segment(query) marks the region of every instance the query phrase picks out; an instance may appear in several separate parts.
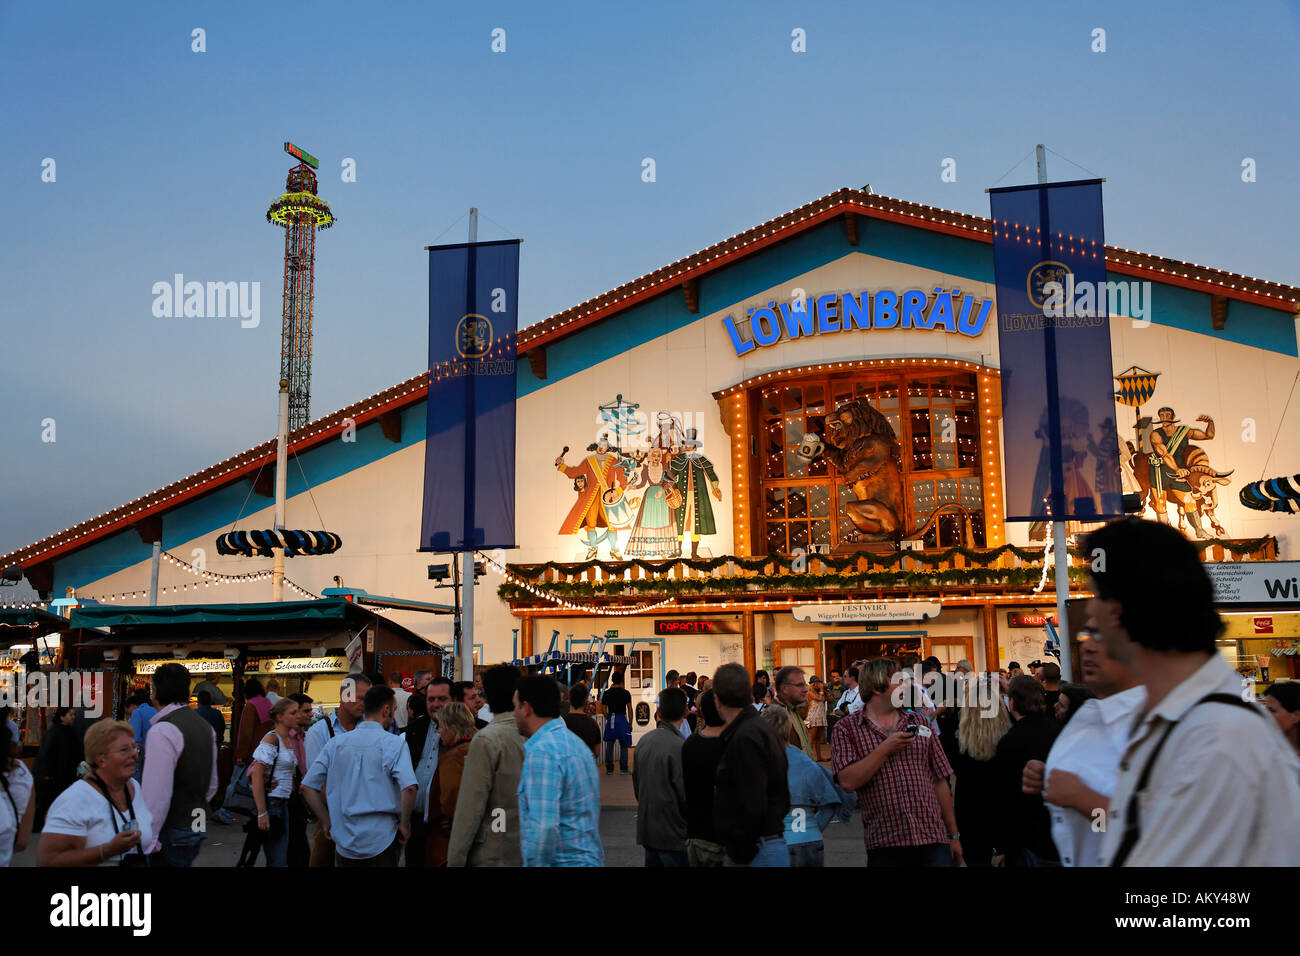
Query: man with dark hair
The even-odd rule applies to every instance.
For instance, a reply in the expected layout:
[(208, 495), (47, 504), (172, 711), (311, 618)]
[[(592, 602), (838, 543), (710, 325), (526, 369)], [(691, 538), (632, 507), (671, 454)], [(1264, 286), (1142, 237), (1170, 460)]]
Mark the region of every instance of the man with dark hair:
[(812, 747), (803, 717), (799, 712), (805, 705), (808, 689), (805, 673), (801, 668), (794, 666), (784, 666), (775, 673), (774, 685), (777, 701), (789, 712), (791, 723), (799, 739), (799, 746), (811, 759), (816, 760), (817, 756)]
[(423, 867), (428, 832), (426, 826), (432, 799), (432, 784), (437, 768), (441, 743), (436, 724), (436, 715), (452, 701), (455, 685), (447, 677), (440, 675), (431, 679), (425, 686), (425, 713), (410, 724), (404, 737), (418, 784), (413, 821), (412, 838), (405, 844), (405, 861), (408, 868)]
[(1090, 563), (1092, 599), (1088, 600), (1086, 627), (1105, 643), (1107, 654), (1131, 667), (1147, 693), (1121, 762), (1121, 771), (1109, 805), (1100, 856), (1102, 866), (1292, 866), (1300, 856), (1300, 762), (1254, 699), (1253, 683), (1236, 672), (1218, 652), (1216, 641), (1224, 626), (1215, 608), (1213, 586), (1194, 544), (1166, 524), (1126, 518), (1106, 525), (1087, 536), (1082, 552)]
[(158, 667), (153, 676), (154, 700), (157, 710), (148, 733), (150, 751), (141, 789), (153, 822), (153, 833), (142, 835), (141, 844), (150, 853), (159, 852), (166, 866), (189, 867), (197, 857), (206, 827), (209, 804), (217, 789), (217, 743), (213, 727), (189, 706), (190, 674), (181, 663), (169, 662)]
[(628, 755), (632, 745), (632, 697), (624, 687), (624, 671), (618, 670), (611, 675), (611, 687), (604, 692), (601, 703), (606, 718), (604, 732), (605, 763), (606, 773), (613, 775), (615, 744), (620, 746), (619, 758), (620, 772), (629, 775)]
[[(136, 690), (127, 701), (130, 723), (134, 733), (134, 741), (140, 751), (134, 775), (137, 782), (142, 781), (146, 741), (152, 726), (152, 720), (158, 711), (150, 702), (150, 694), (142, 690)], [(79, 734), (79, 739), (84, 736), (84, 729)], [(132, 702), (136, 706), (131, 709)]]
[[(354, 730), (364, 718), (364, 697), (371, 687), (370, 677), (356, 672), (344, 678), (340, 686), (340, 703), (334, 712), (311, 725), (304, 738), (304, 758), (308, 771), (330, 740)], [(334, 847), (318, 823), (313, 839), (309, 865), (314, 868), (334, 866)], [(328, 799), (325, 789), (322, 784), (320, 798), (323, 802)]]
[(480, 719), (477, 715), (482, 706), (476, 686), (474, 681), (456, 681), (451, 686), (451, 699), (464, 705), (474, 717), (476, 730), (487, 727), (488, 721)]
[(645, 867), (655, 868), (688, 866), (686, 847), (686, 805), (681, 756), (684, 743), (679, 728), (685, 721), (687, 702), (686, 694), (680, 688), (668, 688), (660, 696), (660, 721), (656, 729), (640, 738), (633, 773), (633, 785), (638, 804), (636, 824), (637, 843), (645, 848)]
[(518, 796), (522, 859), (525, 866), (604, 866), (605, 859), (599, 836), (600, 805), (597, 768), (583, 742), (560, 721), (561, 689), (552, 677), (535, 675), (521, 678), (515, 692), (514, 715), (520, 734), (527, 738)]
[(197, 704), (196, 713), (208, 722), (212, 727), (219, 747), (224, 741), (226, 729), (225, 719), (221, 712), (212, 706), (213, 700), (211, 693), (205, 689), (197, 693)]
[(1051, 817), (1040, 795), (1023, 792), (1022, 779), (1026, 766), (1032, 761), (1045, 761), (1059, 729), (1047, 710), (1043, 688), (1036, 679), (1023, 674), (1011, 682), (1009, 689), (1010, 713), (1014, 723), (998, 743), (992, 769), (996, 790), (995, 804), (1001, 812), (994, 829), (995, 863), (1015, 867), (1059, 866), (1059, 855), (1051, 836)]
[(522, 865), (517, 791), (520, 783), (525, 750), (513, 713), (513, 696), (520, 676), (517, 667), (503, 665), (487, 669), (482, 676), (483, 691), (493, 719), (471, 739), (465, 761), (448, 850), (448, 866), (495, 867), (516, 867)]
[(1061, 672), (1059, 664), (1053, 661), (1040, 662), (1039, 672), (1041, 676), (1039, 680), (1043, 687), (1046, 701), (1046, 714), (1055, 721), (1055, 713), (1056, 705), (1061, 695), (1061, 688), (1060, 684)]
[(851, 666), (844, 672), (843, 681), (845, 689), (839, 698), (835, 711), (840, 717), (847, 716), (861, 712), (864, 706), (858, 681), (859, 675), (859, 669), (855, 666)]
[(723, 751), (721, 735), (726, 725), (717, 708), (715, 693), (711, 687), (700, 692), (698, 701), (701, 726), (698, 732), (683, 742), (681, 754), (683, 788), (686, 800), (686, 850), (689, 865), (693, 867), (719, 867), (725, 861), (725, 848), (717, 841), (713, 811), (716, 773)]
[[(352, 732), (329, 739), (302, 782), (302, 794), (318, 818), (325, 837), (335, 842), (335, 867), (392, 867), (398, 864), (399, 846), (409, 840), (417, 783), (404, 742), (385, 730), (393, 722), (396, 703), (394, 691), (386, 686), (373, 686), (366, 692), (363, 703), (365, 718)], [(331, 798), (329, 808), (321, 798), (320, 792), (328, 782)]]
[(588, 691), (585, 682), (579, 681), (568, 690), (569, 711), (562, 717), (569, 730), (577, 735), (591, 750), (595, 759), (599, 760), (601, 745), (601, 730), (595, 720), (585, 712)]
[(725, 847), (728, 866), (789, 866), (789, 854), (784, 842), (784, 817), (789, 810), (788, 767), (784, 743), (751, 705), (752, 691), (749, 674), (740, 664), (724, 664), (715, 671), (713, 686), (718, 712), (727, 725), (720, 738), (723, 752), (717, 769), (714, 799), (714, 821), (718, 842)]

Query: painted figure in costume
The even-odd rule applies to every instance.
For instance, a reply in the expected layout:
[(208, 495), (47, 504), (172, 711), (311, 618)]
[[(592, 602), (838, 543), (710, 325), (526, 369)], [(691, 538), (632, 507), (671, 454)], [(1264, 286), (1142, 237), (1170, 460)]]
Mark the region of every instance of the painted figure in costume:
[[(1145, 467), (1135, 451), (1134, 463), (1144, 502), (1152, 507), (1161, 522), (1169, 525), (1168, 504), (1171, 500), (1177, 508), (1179, 531), (1185, 518), (1198, 538), (1209, 538), (1199, 518), (1205, 514), (1216, 534), (1223, 538), (1226, 533), (1215, 517), (1218, 484), (1227, 484), (1232, 471), (1220, 472), (1209, 464), (1207, 453), (1198, 446), (1190, 444), (1190, 440), (1212, 440), (1215, 434), (1214, 422), (1210, 416), (1200, 415), (1196, 421), (1204, 423), (1204, 428), (1195, 428), (1180, 424), (1172, 407), (1162, 407), (1157, 412), (1158, 419), (1142, 443), (1144, 451), (1149, 444), (1150, 451), (1145, 456)], [(1149, 424), (1151, 419), (1141, 419), (1139, 426)]]
[(651, 447), (634, 483), (629, 483), (627, 492), (645, 490), (632, 530), (625, 549), (628, 558), (660, 558), (672, 556), (677, 548), (677, 529), (674, 510), (682, 504), (681, 494), (669, 473), (670, 452), (658, 447)]
[(611, 448), (606, 435), (602, 435), (598, 442), (588, 446), (588, 455), (576, 466), (567, 466), (563, 460), (568, 447), (555, 460), (556, 469), (574, 480), (574, 488), (578, 496), (575, 504), (563, 522), (559, 531), (560, 535), (577, 534), (587, 547), (586, 560), (595, 560), (601, 542), (608, 544), (611, 559), (622, 560), (617, 544), (617, 531), (610, 523), (607, 507), (615, 498), (621, 501), (622, 488), (626, 483), (625, 473), (619, 466), (620, 451)]
[(679, 454), (676, 450), (668, 466), (682, 503), (676, 510), (676, 528), (681, 540), (677, 555), (684, 549), (687, 535), (691, 541), (691, 557), (697, 559), (700, 536), (716, 534), (716, 526), (711, 502), (707, 499), (710, 494), (720, 502), (722, 495), (713, 464), (697, 450), (703, 445), (697, 438), (697, 428), (687, 428), (682, 444), (685, 454)]

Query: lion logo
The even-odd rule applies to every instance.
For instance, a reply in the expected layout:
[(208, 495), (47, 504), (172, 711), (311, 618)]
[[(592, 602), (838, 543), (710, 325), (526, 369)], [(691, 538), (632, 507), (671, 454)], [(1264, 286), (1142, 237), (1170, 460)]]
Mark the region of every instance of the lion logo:
[(844, 513), (860, 531), (864, 540), (898, 539), (903, 514), (901, 460), (898, 442), (889, 420), (863, 397), (840, 403), (826, 419), (827, 445), (819, 452), (853, 489), (856, 499), (845, 504)]

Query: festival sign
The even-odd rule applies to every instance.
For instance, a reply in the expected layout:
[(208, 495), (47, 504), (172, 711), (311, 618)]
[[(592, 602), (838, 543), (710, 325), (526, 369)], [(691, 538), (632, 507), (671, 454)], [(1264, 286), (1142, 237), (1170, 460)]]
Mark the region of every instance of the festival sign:
[(865, 603), (826, 603), (799, 605), (792, 608), (792, 615), (798, 621), (814, 623), (835, 623), (917, 621), (935, 618), (942, 612), (942, 604), (935, 602), (869, 602)]
[(1115, 418), (1101, 180), (990, 189), (1002, 388), (1007, 521), (1102, 521), (1123, 516), (1118, 434)]
[(348, 659), (342, 656), (314, 657), (264, 658), (250, 661), (250, 666), (245, 669), (245, 673), (260, 674), (344, 673), (349, 671)]
[(136, 660), (135, 673), (140, 676), (146, 676), (154, 674), (159, 666), (168, 663), (178, 663), (185, 667), (191, 675), (200, 674), (228, 674), (232, 672), (231, 662), (224, 658), (198, 659), (179, 659), (171, 657), (159, 659)]
[(1206, 562), (1204, 566), (1214, 585), (1214, 596), (1216, 604), (1292, 604), (1300, 606), (1300, 561), (1258, 561), (1226, 562)]

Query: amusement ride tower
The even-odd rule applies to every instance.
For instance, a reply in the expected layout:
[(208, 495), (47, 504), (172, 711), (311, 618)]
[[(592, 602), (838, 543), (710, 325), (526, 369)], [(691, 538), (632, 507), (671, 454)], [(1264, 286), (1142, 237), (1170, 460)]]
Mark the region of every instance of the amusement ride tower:
[(314, 284), (314, 258), (316, 230), (330, 228), (335, 221), (329, 204), (317, 197), (317, 180), (315, 171), (320, 161), (287, 141), (283, 147), (288, 154), (301, 161), (287, 172), (286, 192), (267, 210), (267, 221), (285, 228), (284, 276), (281, 379), (288, 382), (289, 406), (287, 428), (291, 431), (305, 425), (309, 420)]

